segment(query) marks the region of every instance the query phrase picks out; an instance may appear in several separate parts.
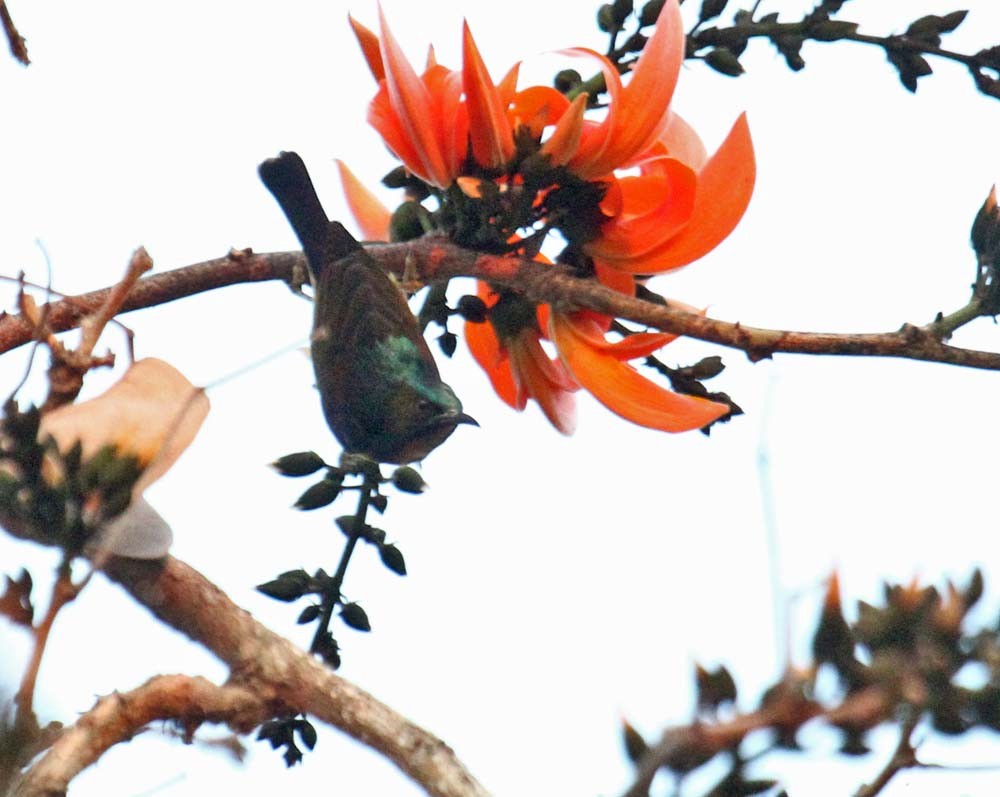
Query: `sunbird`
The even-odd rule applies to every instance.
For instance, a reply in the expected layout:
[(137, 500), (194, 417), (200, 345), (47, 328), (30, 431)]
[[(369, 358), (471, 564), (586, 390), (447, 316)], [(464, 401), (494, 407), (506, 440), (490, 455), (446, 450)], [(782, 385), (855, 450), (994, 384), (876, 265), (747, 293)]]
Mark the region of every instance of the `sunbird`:
[(459, 424), (479, 424), (465, 412), (453, 389), (441, 380), (438, 368), (401, 289), (341, 224), (327, 218), (302, 158), (294, 152), (281, 152), (278, 157), (264, 161), (259, 168), (261, 180), (278, 201), (303, 247), (313, 286), (314, 318), (311, 339), (311, 355), (326, 422), (346, 452), (364, 454), (381, 463), (406, 464), (423, 459), (449, 436)]

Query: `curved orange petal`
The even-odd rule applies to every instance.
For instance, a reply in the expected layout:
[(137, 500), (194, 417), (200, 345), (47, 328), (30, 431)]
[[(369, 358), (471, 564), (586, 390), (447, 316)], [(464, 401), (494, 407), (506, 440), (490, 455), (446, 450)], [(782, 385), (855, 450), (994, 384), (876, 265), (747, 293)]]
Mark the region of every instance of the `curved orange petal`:
[(594, 166), (610, 144), (614, 132), (621, 103), (622, 81), (616, 68), (605, 56), (587, 48), (573, 48), (563, 51), (568, 54), (590, 57), (597, 60), (604, 77), (609, 100), (606, 117), (599, 123), (585, 124), (581, 132), (581, 139), (577, 151), (568, 163), (571, 170), (584, 179), (598, 177), (611, 172), (602, 165)]
[[(519, 397), (507, 353), (501, 346), (492, 324), (488, 322), (480, 323), (466, 322), (464, 327), (466, 343), (474, 359), (486, 373), (497, 395), (507, 404), (519, 411), (524, 409), (527, 397)], [(489, 306), (495, 304), (499, 296), (493, 292), (487, 283), (480, 281), (477, 284), (477, 294)]]
[(388, 241), (391, 213), (375, 195), (360, 181), (343, 161), (335, 159), (348, 207), (355, 220), (363, 238), (370, 241)]
[(349, 14), (349, 23), (357, 39), (367, 64), (376, 81), (384, 80), (385, 76), (380, 47), (379, 40), (375, 33), (357, 21)]
[(457, 175), (466, 157), (468, 148), (468, 118), (467, 109), (462, 99), (462, 73), (437, 65), (428, 68), (422, 78), (434, 102), (435, 113), (441, 122), (445, 163), (449, 174)]
[[(576, 334), (595, 350), (622, 361), (648, 356), (677, 338), (677, 334), (662, 332), (638, 332), (615, 342), (606, 340), (605, 335), (610, 325), (610, 317), (590, 311), (577, 311), (571, 316)], [(691, 312), (698, 312), (687, 305), (682, 306)]]
[[(622, 195), (622, 214), (602, 225), (600, 236), (584, 246), (587, 253), (633, 273), (643, 273), (631, 266), (631, 262), (662, 244), (690, 226), (697, 197), (701, 184), (695, 173), (678, 161), (666, 160), (661, 166), (665, 177), (644, 176), (619, 178), (618, 182)], [(646, 211), (633, 216), (632, 209)]]
[(603, 184), (605, 188), (604, 194), (598, 206), (603, 215), (610, 217), (616, 217), (622, 212), (624, 205), (624, 200), (618, 179), (611, 175), (606, 179), (595, 181)]
[(510, 360), (502, 350), (498, 339), (490, 322), (479, 323), (465, 322), (465, 336), (467, 345), (474, 359), (486, 373), (496, 393), (505, 403), (518, 410), (524, 410), (527, 398), (519, 396), (511, 369)]
[(492, 81), (469, 29), (468, 24), (463, 24), (463, 81), (469, 118), (469, 129), (473, 155), (479, 164), (488, 168), (498, 168), (509, 162), (514, 155), (514, 141), (500, 93)]
[(434, 112), (434, 104), (426, 85), (418, 76), (406, 58), (389, 28), (383, 12), (380, 7), (381, 50), (389, 102), (403, 136), (411, 145), (419, 160), (419, 168), (414, 168), (414, 164), (407, 163), (408, 167), (421, 178), (440, 187), (448, 187), (455, 176), (446, 166), (441, 139), (444, 134), (440, 119)]
[(685, 53), (685, 36), (679, 8), (676, 0), (668, 0), (660, 12), (653, 35), (647, 41), (632, 73), (631, 79), (622, 91), (617, 115), (609, 144), (599, 156), (587, 166), (589, 171), (598, 174), (605, 173), (628, 164), (656, 141), (669, 121), (669, 108)]
[(547, 418), (557, 430), (566, 435), (572, 434), (576, 426), (574, 391), (577, 387), (567, 375), (561, 362), (551, 360), (540, 345), (537, 331), (525, 327), (508, 347), (511, 366), (520, 395), (534, 398)]
[(562, 359), (577, 381), (599, 401), (616, 414), (638, 425), (670, 432), (688, 431), (702, 427), (726, 414), (730, 410), (727, 406), (701, 398), (678, 394), (662, 388), (641, 376), (635, 369), (590, 347), (587, 338), (578, 331), (571, 316), (553, 313), (550, 324), (550, 333)]
[(551, 165), (560, 166), (566, 164), (579, 148), (583, 129), (584, 113), (586, 109), (587, 95), (582, 94), (577, 96), (561, 116), (552, 134), (544, 143), (541, 148), (542, 154), (547, 155), (551, 158)]
[(497, 86), (497, 90), (503, 107), (507, 107), (512, 103), (517, 92), (516, 87), (519, 74), (520, 62), (516, 62), (508, 71)]
[(658, 273), (683, 266), (703, 256), (713, 249), (730, 234), (744, 214), (752, 194), (755, 177), (755, 162), (753, 148), (745, 113), (739, 118), (718, 151), (710, 158), (698, 175), (698, 182), (689, 222), (679, 233), (662, 244), (641, 254), (626, 257), (613, 253), (602, 255), (607, 265), (633, 273)]
[(548, 86), (532, 86), (513, 95), (508, 110), (508, 117), (512, 128), (522, 125), (529, 128), (533, 137), (540, 137), (545, 127), (554, 124), (564, 115), (570, 104), (563, 94)]
[(635, 296), (635, 279), (632, 275), (618, 269), (608, 266), (601, 261), (595, 259), (593, 262), (595, 275), (600, 283), (621, 293), (631, 296)]
[(379, 134), (392, 154), (404, 164), (407, 170), (423, 179), (427, 179), (424, 170), (422, 160), (400, 124), (391, 102), (385, 82), (383, 82), (368, 108), (367, 121)]
[(693, 128), (678, 114), (670, 112), (665, 129), (660, 134), (659, 141), (664, 145), (667, 156), (683, 163), (693, 170), (698, 171), (702, 168), (707, 159), (707, 152), (701, 139)]

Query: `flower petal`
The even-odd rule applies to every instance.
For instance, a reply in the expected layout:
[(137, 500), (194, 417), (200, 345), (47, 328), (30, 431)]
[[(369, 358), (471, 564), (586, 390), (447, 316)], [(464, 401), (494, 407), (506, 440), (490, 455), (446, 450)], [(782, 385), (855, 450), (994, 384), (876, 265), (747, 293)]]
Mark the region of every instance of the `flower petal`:
[(622, 213), (602, 225), (600, 236), (585, 246), (586, 253), (632, 273), (645, 273), (633, 267), (632, 262), (675, 236), (690, 225), (700, 183), (695, 173), (678, 161), (670, 159), (660, 164), (662, 175), (643, 175), (617, 179), (622, 193)]
[(589, 165), (590, 170), (597, 173), (605, 173), (628, 164), (656, 141), (669, 121), (669, 108), (685, 53), (685, 36), (679, 8), (676, 0), (668, 0), (660, 12), (654, 32), (645, 45), (632, 73), (631, 79), (623, 89), (611, 142), (598, 159)]
[(640, 375), (635, 369), (590, 346), (588, 338), (575, 324), (572, 316), (553, 312), (550, 322), (550, 334), (562, 359), (576, 380), (600, 402), (620, 416), (638, 425), (670, 432), (688, 431), (702, 427), (726, 414), (730, 410), (727, 406), (701, 398), (678, 394), (660, 387)]
[(707, 254), (731, 233), (745, 212), (752, 194), (755, 177), (755, 162), (753, 148), (745, 113), (739, 118), (718, 151), (711, 157), (699, 173), (690, 219), (680, 232), (660, 245), (644, 252), (623, 257), (622, 253), (607, 251), (600, 256), (606, 265), (633, 273), (658, 273), (683, 266)]
[(487, 168), (500, 168), (514, 157), (514, 143), (504, 104), (499, 91), (492, 81), (466, 22), (463, 27), (463, 81), (469, 116), (469, 129), (473, 155), (479, 164)]
[[(488, 322), (480, 323), (466, 322), (464, 328), (466, 342), (473, 357), (486, 373), (497, 395), (507, 404), (520, 411), (524, 409), (527, 397), (519, 397), (507, 354), (502, 348), (492, 324)], [(480, 281), (477, 284), (477, 294), (489, 306), (495, 304), (499, 296), (492, 291), (487, 283)]]
[(370, 241), (384, 241), (389, 239), (389, 229), (391, 213), (373, 193), (360, 181), (343, 161), (335, 159), (348, 207), (363, 238)]
[(516, 89), (520, 66), (520, 62), (516, 62), (508, 71), (497, 86), (497, 90), (503, 106), (508, 107), (512, 102), (517, 92)]
[(572, 48), (562, 52), (571, 55), (586, 56), (597, 60), (603, 75), (609, 99), (606, 117), (599, 123), (584, 125), (578, 150), (568, 163), (572, 171), (585, 179), (599, 177), (612, 171), (598, 162), (603, 153), (610, 145), (621, 103), (622, 81), (616, 68), (606, 57), (588, 48)]
[[(412, 164), (403, 159), (409, 168), (418, 176), (439, 187), (448, 187), (456, 176), (447, 169), (442, 144), (444, 133), (440, 119), (434, 112), (434, 103), (425, 83), (420, 79), (406, 58), (388, 26), (384, 14), (380, 7), (381, 50), (389, 103), (396, 117), (400, 133), (409, 144), (419, 160), (419, 164)], [(394, 150), (402, 158), (401, 152)]]
[(658, 139), (665, 147), (666, 155), (683, 163), (694, 171), (700, 171), (707, 159), (707, 152), (701, 139), (691, 126), (678, 114), (671, 112), (665, 128)]
[(467, 109), (462, 99), (462, 76), (460, 72), (435, 65), (428, 68), (422, 78), (434, 102), (435, 113), (441, 124), (445, 163), (449, 174), (457, 175), (467, 155), (468, 147), (468, 118)]
[(576, 426), (574, 390), (576, 386), (566, 373), (561, 362), (551, 360), (540, 345), (538, 331), (526, 327), (519, 333), (518, 337), (508, 343), (508, 351), (515, 382), (521, 395), (534, 398), (547, 418), (557, 430), (566, 435), (572, 434)]
[(521, 126), (527, 127), (535, 138), (541, 137), (545, 127), (556, 124), (571, 105), (563, 94), (548, 86), (532, 86), (515, 94), (509, 104), (508, 115), (511, 128), (515, 129)]
[(357, 21), (349, 13), (348, 20), (357, 39), (367, 64), (373, 76), (377, 82), (383, 80), (385, 76), (382, 60), (379, 40), (376, 34), (368, 28)]
[(552, 134), (543, 144), (541, 148), (542, 154), (550, 156), (553, 167), (566, 164), (579, 148), (582, 133), (587, 100), (587, 95), (583, 94), (577, 96), (561, 116)]
[(626, 295), (631, 296), (635, 296), (635, 279), (632, 275), (620, 270), (608, 266), (600, 260), (593, 260), (595, 275), (600, 283), (617, 291)]

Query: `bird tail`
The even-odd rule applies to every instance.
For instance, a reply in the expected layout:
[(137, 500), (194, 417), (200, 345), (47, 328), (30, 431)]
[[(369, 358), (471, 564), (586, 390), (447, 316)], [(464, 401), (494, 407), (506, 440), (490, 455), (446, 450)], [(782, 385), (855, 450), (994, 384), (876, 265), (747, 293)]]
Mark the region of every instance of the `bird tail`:
[(278, 157), (266, 160), (260, 164), (258, 171), (263, 183), (274, 196), (288, 219), (301, 244), (314, 280), (318, 280), (324, 269), (331, 264), (362, 248), (356, 239), (339, 223), (329, 221), (318, 197), (306, 167), (300, 156), (294, 152), (281, 152)]

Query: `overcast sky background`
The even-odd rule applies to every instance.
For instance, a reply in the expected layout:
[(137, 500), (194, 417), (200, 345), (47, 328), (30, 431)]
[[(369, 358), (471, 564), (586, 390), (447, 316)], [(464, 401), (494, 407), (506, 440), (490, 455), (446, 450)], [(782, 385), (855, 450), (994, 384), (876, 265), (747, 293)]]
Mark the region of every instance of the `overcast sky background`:
[[(712, 434), (671, 436), (632, 427), (581, 394), (577, 435), (561, 438), (532, 406), (521, 416), (501, 404), (463, 346), (441, 369), (483, 428), (462, 428), (423, 466), (430, 493), (393, 498), (383, 525), (406, 555), (410, 576), (399, 580), (362, 549), (349, 574), (345, 592), (365, 606), (375, 630), (367, 636), (338, 628), (346, 676), (445, 740), (496, 795), (615, 795), (629, 780), (617, 730), (623, 714), (648, 735), (690, 716), (692, 662), (728, 664), (742, 688), (745, 709), (779, 671), (760, 480), (762, 451), (769, 463), (780, 581), (796, 658), (804, 663), (822, 580), (837, 565), (848, 601), (877, 598), (881, 578), (966, 579), (976, 564), (988, 572), (982, 620), (996, 617), (1000, 560), (996, 539), (997, 375), (921, 363), (790, 356), (752, 365), (739, 353), (683, 339), (662, 352), (672, 364), (720, 353), (729, 367), (711, 386), (728, 391), (747, 414)], [(136, 246), (146, 246), (160, 271), (223, 255), (231, 246), (266, 251), (295, 249), (295, 237), (255, 174), (257, 162), (287, 148), (303, 154), (331, 217), (346, 218), (332, 158), (342, 158), (371, 185), (395, 164), (363, 119), (374, 86), (346, 24), (347, 10), (374, 27), (375, 3), (28, 3), (9, 4), (35, 62), (27, 69), (0, 58), (4, 119), (0, 140), (0, 272), (45, 282), (44, 243), (57, 290), (79, 293), (117, 281)], [(904, 90), (880, 50), (849, 44), (805, 46), (806, 71), (792, 75), (768, 43), (755, 42), (743, 60), (750, 74), (734, 81), (688, 63), (674, 103), (714, 150), (740, 111), (747, 110), (758, 156), (758, 188), (742, 225), (715, 253), (653, 285), (720, 318), (764, 327), (862, 332), (924, 322), (965, 303), (975, 264), (966, 240), (973, 215), (1000, 174), (1000, 102), (977, 94), (963, 68), (936, 60), (915, 97)], [(146, 494), (175, 528), (174, 554), (198, 568), (266, 624), (307, 645), (310, 631), (293, 625), (298, 610), (256, 594), (254, 586), (289, 568), (334, 567), (343, 541), (326, 512), (297, 513), (288, 508), (308, 481), (283, 480), (265, 466), (283, 453), (314, 448), (333, 461), (338, 449), (323, 423), (307, 358), (291, 352), (211, 391), (213, 410), (200, 436), (175, 469)], [(235, 769), (219, 754), (166, 741), (155, 731), (110, 753), (76, 782), (73, 795), (184, 795), (234, 790), (311, 789), (355, 795), (418, 794), (390, 765), (335, 732), (322, 732), (317, 750), (291, 772), (266, 746), (250, 742), (250, 763)], [(100, 694), (132, 688), (155, 673), (202, 673), (221, 680), (225, 669), (99, 579), (59, 618), (37, 686), (40, 716), (70, 722)], [(311, 309), (278, 283), (231, 288), (129, 316), (138, 355), (164, 357), (202, 385), (307, 336)], [(386, 13), (410, 58), (421, 64), (431, 41), (444, 65), (459, 66), (461, 19), (467, 17), (494, 78), (524, 58), (521, 86), (548, 81), (563, 62), (544, 52), (575, 45), (605, 47), (593, 21), (597, 4), (384, 2)], [(837, 741), (807, 727), (827, 756), (787, 756), (757, 771), (784, 777), (791, 794), (847, 794), (882, 765), (893, 739), (883, 733), (881, 754), (847, 766), (832, 758)], [(900, 30), (921, 14), (955, 11), (953, 3), (855, 1), (842, 14), (873, 34)], [(884, 794), (994, 794), (997, 773), (902, 773)], [(1000, 42), (1000, 9), (993, 0), (969, 0), (969, 19), (947, 45), (965, 53)], [(54, 554), (0, 536), (0, 565), (11, 575), (26, 563), (42, 583)], [(926, 761), (996, 762), (1000, 748), (985, 734), (972, 746), (928, 743)], [(15, 684), (26, 652), (25, 635), (0, 625), (0, 683)], [(982, 319), (955, 337), (961, 345), (997, 349), (997, 327)], [(24, 351), (0, 359), (0, 384), (14, 384), (25, 365)], [(791, 18), (808, 4), (773, 0), (761, 6)], [(86, 392), (99, 393), (114, 377), (93, 375)], [(105, 341), (125, 358), (122, 337), (112, 329)]]

